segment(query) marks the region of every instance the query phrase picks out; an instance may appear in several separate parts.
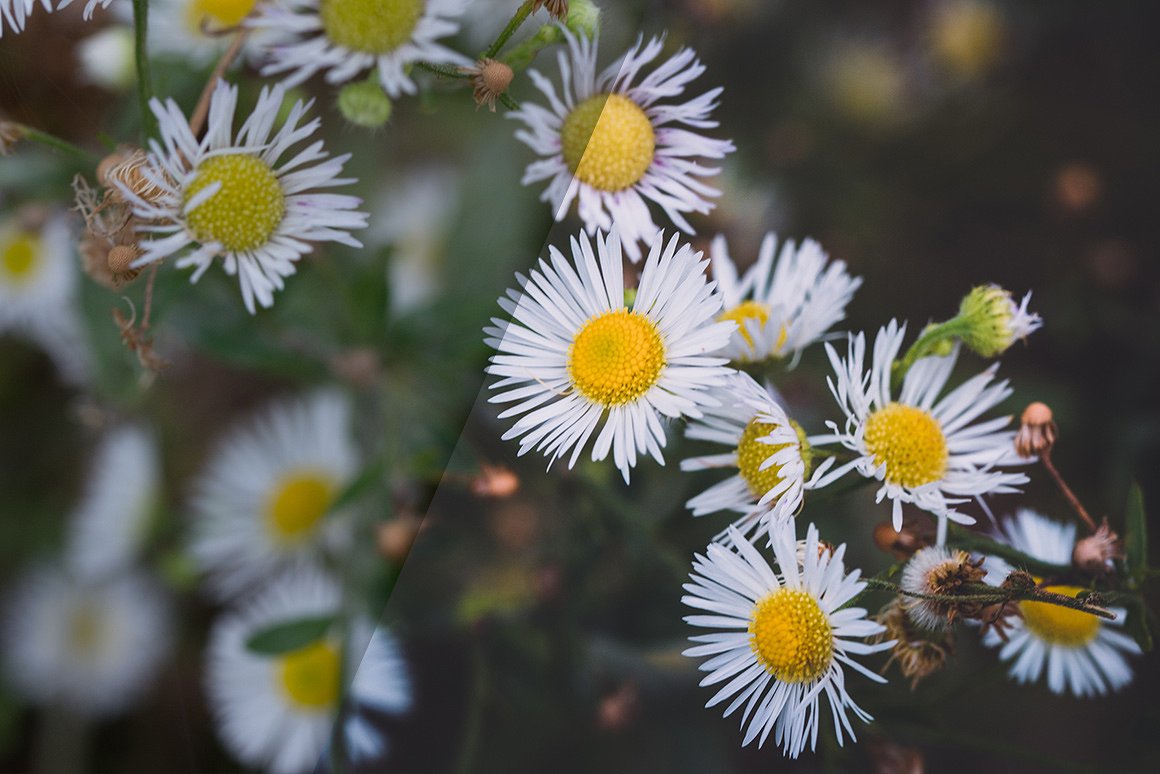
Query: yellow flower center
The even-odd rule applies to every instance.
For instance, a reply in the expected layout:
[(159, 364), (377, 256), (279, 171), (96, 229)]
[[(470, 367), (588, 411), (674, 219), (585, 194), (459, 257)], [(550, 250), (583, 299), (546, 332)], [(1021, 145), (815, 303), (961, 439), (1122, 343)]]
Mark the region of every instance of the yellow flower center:
[(813, 681), (825, 674), (831, 664), (833, 652), (833, 635), (829, 620), (812, 595), (802, 590), (779, 589), (759, 601), (755, 607), (749, 628), (751, 648), (762, 665), (781, 682), (800, 683)]
[(186, 214), (187, 226), (201, 242), (218, 242), (229, 251), (249, 251), (266, 244), (285, 215), (285, 198), (279, 181), (270, 166), (258, 157), (244, 154), (229, 154), (210, 158), (200, 164), (185, 193), (186, 203), (208, 186), (220, 182), (221, 188), (207, 200)]
[(922, 409), (891, 402), (885, 407), (871, 414), (866, 421), (864, 435), (866, 446), (876, 465), (886, 464), (885, 477), (887, 482), (910, 488), (917, 487), (940, 479), (946, 471), (948, 456), (946, 439), (940, 426), (930, 413)]
[(340, 658), (337, 648), (325, 642), (317, 642), (281, 657), (279, 670), (282, 686), (291, 700), (302, 708), (318, 710), (336, 706), (339, 695)]
[(595, 95), (582, 102), (565, 118), (561, 130), (563, 157), (568, 167), (579, 180), (601, 191), (614, 192), (628, 188), (640, 181), (653, 161), (656, 138), (650, 119), (636, 103), (620, 94)]
[(763, 328), (768, 323), (771, 310), (769, 306), (753, 300), (747, 300), (720, 314), (718, 318), (719, 321), (733, 321), (737, 324), (739, 333), (744, 339), (752, 350), (755, 346), (751, 334), (746, 328), (746, 320), (758, 320), (758, 327)]
[(409, 41), (425, 10), (425, 0), (322, 0), (319, 11), (325, 36), (333, 43), (353, 51), (377, 55), (385, 54), (393, 51)]
[[(767, 459), (780, 450), (787, 448), (792, 444), (769, 444), (758, 440), (769, 435), (778, 425), (760, 422), (755, 418), (746, 425), (738, 444), (737, 453), (740, 474), (754, 497), (760, 498), (770, 491), (781, 482), (782, 465), (774, 464), (763, 470), (761, 466)], [(803, 460), (807, 460), (809, 445), (803, 429), (791, 419), (790, 424), (797, 434), (799, 446), (802, 451)]]
[(254, 7), (256, 0), (189, 0), (186, 9), (186, 16), (189, 28), (200, 33), (204, 22), (214, 22), (209, 28), (230, 28), (239, 25), (241, 21), (247, 17)]
[(0, 242), (0, 268), (9, 280), (18, 283), (22, 283), (31, 279), (37, 269), (41, 247), (41, 240), (36, 234), (25, 232), (18, 232), (15, 237), (4, 242)]
[(306, 538), (325, 515), (333, 503), (336, 487), (334, 481), (324, 474), (311, 471), (302, 471), (289, 474), (268, 499), (266, 510), (267, 527), (275, 541), (282, 544), (291, 544), (299, 542)]
[(82, 606), (74, 610), (68, 622), (68, 641), (74, 654), (83, 659), (92, 656), (99, 650), (106, 635), (106, 629), (99, 614), (92, 607)]
[[(1100, 626), (1100, 620), (1097, 616), (1068, 608), (1041, 602), (1023, 601), (1019, 605), (1027, 629), (1038, 638), (1045, 642), (1070, 647), (1081, 647), (1088, 644), (1097, 636)], [(1079, 586), (1046, 586), (1043, 590), (1074, 597), (1083, 590)]]
[(568, 354), (568, 371), (577, 389), (589, 400), (607, 407), (623, 405), (637, 399), (656, 383), (665, 364), (665, 347), (656, 326), (643, 315), (622, 309), (601, 314), (589, 320), (575, 337)]

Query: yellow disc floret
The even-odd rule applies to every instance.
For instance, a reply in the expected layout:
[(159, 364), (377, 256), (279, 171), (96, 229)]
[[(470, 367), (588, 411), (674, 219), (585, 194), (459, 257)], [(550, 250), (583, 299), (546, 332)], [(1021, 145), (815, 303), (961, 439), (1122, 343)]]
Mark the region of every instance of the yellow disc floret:
[(339, 682), (340, 662), (338, 649), (328, 643), (320, 641), (282, 656), (279, 672), (283, 688), (291, 701), (305, 709), (325, 709), (336, 706), (339, 696)]
[(719, 321), (733, 320), (738, 326), (738, 332), (752, 349), (756, 348), (751, 334), (746, 328), (746, 321), (751, 320), (756, 320), (760, 329), (768, 323), (771, 309), (768, 305), (752, 300), (747, 300), (717, 316)]
[(812, 594), (805, 591), (792, 589), (779, 589), (757, 602), (749, 628), (751, 648), (762, 665), (781, 682), (800, 683), (813, 681), (824, 675), (831, 664), (833, 653), (833, 635), (829, 620)]
[[(775, 444), (760, 441), (775, 430), (776, 424), (761, 422), (755, 417), (746, 426), (738, 443), (737, 452), (739, 472), (754, 497), (760, 498), (777, 486), (782, 480), (782, 465), (773, 464), (762, 470), (762, 466), (774, 453), (789, 447), (791, 443)], [(803, 429), (791, 419), (790, 424), (797, 434), (799, 448), (802, 452), (803, 460), (807, 459), (808, 442)]]
[(309, 535), (333, 504), (336, 487), (332, 479), (325, 474), (313, 471), (299, 471), (286, 476), (269, 496), (266, 507), (266, 521), (269, 532), (277, 543), (290, 544), (301, 541)]
[[(1019, 605), (1027, 629), (1039, 639), (1047, 643), (1070, 647), (1081, 647), (1088, 644), (1097, 636), (1101, 623), (1097, 616), (1077, 610), (1042, 602), (1022, 601)], [(1047, 586), (1042, 590), (1074, 597), (1084, 589), (1072, 586)]]
[(640, 181), (653, 161), (656, 142), (655, 133), (650, 119), (635, 102), (619, 94), (593, 96), (580, 103), (564, 120), (561, 130), (562, 151), (565, 163), (579, 180), (601, 191), (614, 192), (628, 188)]
[(204, 22), (211, 22), (210, 29), (232, 28), (238, 25), (250, 14), (257, 0), (188, 0), (186, 9), (188, 22), (191, 29), (200, 31)]
[(646, 316), (622, 309), (603, 313), (590, 319), (576, 336), (568, 352), (568, 371), (579, 392), (593, 402), (609, 407), (622, 405), (637, 399), (656, 383), (665, 364), (665, 347), (657, 328)]
[(186, 205), (198, 193), (210, 185), (221, 183), (221, 188), (207, 200), (185, 214), (188, 226), (200, 242), (218, 242), (229, 251), (253, 250), (266, 244), (285, 215), (285, 199), (280, 182), (268, 164), (258, 157), (244, 154), (229, 154), (209, 158), (199, 165), (195, 176), (185, 191)]
[(409, 41), (425, 10), (425, 0), (322, 0), (319, 11), (324, 33), (331, 42), (353, 51), (376, 55), (386, 54), (395, 50)]
[(941, 478), (946, 471), (948, 456), (946, 438), (939, 424), (930, 413), (922, 409), (893, 402), (873, 413), (866, 420), (864, 437), (867, 450), (873, 456), (875, 465), (886, 464), (885, 479), (889, 483), (911, 488), (928, 484)]
[(7, 279), (17, 282), (22, 282), (30, 279), (36, 270), (41, 249), (41, 241), (36, 234), (25, 232), (18, 232), (14, 237), (0, 242), (0, 268)]

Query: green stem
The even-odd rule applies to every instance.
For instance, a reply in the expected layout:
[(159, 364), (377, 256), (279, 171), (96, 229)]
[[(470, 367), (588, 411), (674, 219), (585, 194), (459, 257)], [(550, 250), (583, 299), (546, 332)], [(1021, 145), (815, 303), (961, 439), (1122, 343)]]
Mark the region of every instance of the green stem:
[(518, 110), (520, 106), (517, 102), (506, 93), (503, 93), (498, 96), (500, 103), (510, 110)]
[(868, 588), (887, 591), (909, 597), (939, 602), (951, 605), (966, 602), (977, 602), (989, 604), (999, 604), (1011, 601), (1032, 601), (1050, 604), (1072, 609), (1110, 620), (1114, 620), (1116, 616), (1106, 609), (1090, 605), (1083, 600), (1033, 587), (1028, 589), (1007, 589), (979, 583), (968, 583), (961, 586), (967, 593), (949, 595), (917, 593), (905, 590), (893, 583), (875, 578), (867, 578), (866, 582)]
[(906, 374), (917, 360), (930, 354), (935, 345), (945, 340), (958, 336), (968, 328), (967, 323), (959, 318), (955, 317), (945, 322), (928, 326), (907, 351), (901, 360), (894, 364), (892, 378), (892, 384), (896, 388), (901, 384)]
[(152, 111), (149, 104), (153, 96), (152, 84), (147, 47), (148, 13), (148, 0), (133, 0), (133, 7), (135, 38), (135, 58), (137, 74), (138, 98), (141, 111), (143, 132), (146, 139), (157, 136), (157, 120)]
[(462, 72), (458, 68), (451, 66), (435, 64), (423, 61), (418, 61), (414, 64), (419, 68), (442, 77), (464, 80), (472, 77), (470, 74)]
[(475, 770), (475, 761), (482, 729), (483, 713), (488, 685), (485, 656), (482, 652), (482, 645), (477, 639), (472, 646), (472, 657), (473, 679), (462, 749), (456, 765), (456, 771), (465, 774)]
[(950, 524), (948, 543), (962, 549), (996, 556), (1019, 568), (1044, 578), (1056, 578), (1070, 575), (1073, 571), (1072, 566), (1050, 563), (1036, 558), (991, 538), (956, 525)]
[(555, 25), (547, 24), (542, 26), (536, 34), (524, 40), (512, 49), (503, 57), (503, 61), (516, 71), (520, 71), (527, 67), (540, 51), (549, 46), (564, 41), (564, 36)]
[(100, 160), (98, 156), (63, 139), (37, 129), (21, 124), (13, 124), (21, 138), (27, 139), (75, 156), (88, 162), (94, 163)]
[(525, 0), (499, 35), (480, 57), (483, 58), (495, 58), (512, 36), (526, 20), (531, 13), (534, 4), (533, 0)]

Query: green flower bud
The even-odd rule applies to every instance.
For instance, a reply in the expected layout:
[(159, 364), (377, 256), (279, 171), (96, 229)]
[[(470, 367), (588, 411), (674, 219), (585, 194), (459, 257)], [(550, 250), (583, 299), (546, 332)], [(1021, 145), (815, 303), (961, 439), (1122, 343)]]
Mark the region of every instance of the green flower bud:
[(600, 9), (590, 0), (571, 0), (565, 22), (566, 27), (575, 34), (591, 38), (595, 36), (599, 30), (600, 22)]
[(961, 302), (958, 319), (964, 325), (960, 337), (966, 346), (983, 357), (991, 358), (1001, 355), (1018, 339), (1024, 338), (1042, 325), (1041, 317), (1027, 311), (1030, 293), (1017, 305), (1008, 291), (996, 285), (986, 285), (973, 288)]
[(352, 124), (369, 129), (381, 128), (389, 120), (392, 110), (391, 100), (383, 90), (376, 78), (364, 81), (348, 83), (340, 90), (337, 102), (340, 111), (345, 119)]

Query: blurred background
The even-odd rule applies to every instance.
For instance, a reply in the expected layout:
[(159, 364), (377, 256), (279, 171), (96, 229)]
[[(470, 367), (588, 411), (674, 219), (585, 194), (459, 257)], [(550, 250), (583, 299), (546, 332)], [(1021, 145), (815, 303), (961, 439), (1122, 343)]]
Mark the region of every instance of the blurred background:
[[(207, 631), (221, 609), (201, 593), (186, 548), (191, 487), (222, 435), (274, 399), (337, 384), (355, 406), (357, 443), (373, 474), (358, 501), (364, 532), (356, 561), (368, 567), (365, 593), (401, 635), (416, 700), (410, 714), (380, 720), (392, 745), (386, 771), (574, 772), (943, 771), (1147, 771), (1155, 764), (1160, 670), (1153, 655), (1134, 659), (1134, 684), (1110, 699), (1080, 700), (1008, 682), (1005, 668), (966, 631), (949, 666), (912, 690), (892, 666), (886, 687), (851, 675), (849, 691), (877, 722), (857, 729), (859, 744), (836, 747), (825, 717), (817, 754), (786, 762), (774, 746), (741, 750), (737, 720), (707, 709), (695, 663), (680, 656), (687, 636), (680, 589), (693, 557), (727, 523), (723, 514), (694, 520), (682, 504), (715, 478), (679, 474), (675, 462), (703, 450), (673, 429), (664, 467), (643, 463), (627, 488), (611, 465), (546, 466), (541, 456), (517, 459), (481, 389), (487, 355), (481, 332), (504, 289), (551, 244), (563, 245), (578, 223), (553, 224), (538, 190), (518, 183), (532, 154), (512, 137), (514, 123), (474, 106), (466, 89), (430, 81), (419, 98), (398, 101), (388, 126), (372, 132), (343, 124), (332, 89), (315, 79), (300, 90), (315, 97), (332, 152), (350, 152), (371, 223), (361, 251), (326, 245), (303, 261), (272, 309), (252, 317), (242, 308), (234, 280), (213, 269), (195, 286), (183, 270), (161, 270), (153, 298), (154, 349), (171, 364), (156, 377), (144, 373), (110, 315), (144, 305), (140, 281), (113, 291), (79, 276), (74, 300), (87, 364), (71, 375), (51, 349), (18, 329), (0, 330), (0, 588), (10, 592), (28, 567), (58, 557), (103, 431), (130, 420), (150, 428), (159, 446), (161, 493), (141, 563), (166, 592), (172, 628), (166, 659), (134, 705), (75, 734), (8, 684), (0, 684), (0, 771), (63, 771), (53, 748), (75, 746), (68, 763), (92, 771), (242, 771), (218, 742), (204, 697), (202, 667)], [(695, 219), (698, 247), (724, 232), (735, 259), (748, 264), (767, 229), (789, 238), (813, 237), (864, 280), (840, 329), (871, 331), (895, 316), (916, 329), (954, 314), (961, 296), (975, 284), (992, 281), (1032, 299), (1046, 326), (1005, 355), (1000, 372), (1016, 390), (1003, 409), (1016, 415), (1033, 399), (1051, 404), (1061, 431), (1054, 459), (1090, 510), (1119, 528), (1130, 481), (1140, 480), (1147, 503), (1160, 503), (1160, 230), (1154, 211), (1160, 196), (1160, 80), (1152, 31), (1160, 15), (1152, 6), (1074, 1), (991, 3), (976, 0), (796, 3), (760, 0), (624, 0), (603, 8), (600, 65), (610, 62), (640, 35), (666, 35), (666, 51), (692, 45), (708, 66), (691, 93), (723, 85), (718, 131), (738, 146), (716, 183), (724, 193), (712, 215)], [(108, 52), (93, 66), (85, 41), (119, 24), (110, 12), (86, 24), (75, 8), (31, 16), (26, 32), (0, 39), (0, 114), (100, 151), (137, 136), (140, 120), (130, 80), (114, 78)], [(71, 208), (70, 180), (84, 165), (26, 143), (0, 162), (0, 219), (43, 217)], [(863, 491), (806, 507), (826, 539), (849, 544), (848, 563), (870, 575), (893, 562), (870, 541), (871, 530), (889, 514)], [(815, 346), (795, 369), (773, 374), (800, 422), (813, 433), (835, 415), (823, 352)], [(191, 109), (212, 65), (159, 56), (153, 67), (157, 90)], [(455, 48), (472, 52), (493, 37), (517, 2), (472, 2)], [(993, 499), (997, 516), (1030, 506), (1064, 521), (1068, 506), (1037, 468), (1024, 496)], [(251, 101), (264, 80), (246, 68), (237, 79)], [(514, 99), (538, 101), (529, 79), (516, 75)], [(532, 65), (556, 79), (554, 48)], [(964, 355), (964, 375), (981, 364)]]

